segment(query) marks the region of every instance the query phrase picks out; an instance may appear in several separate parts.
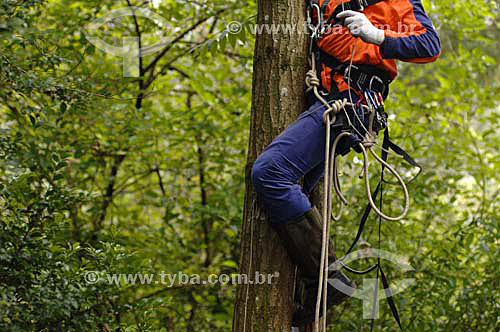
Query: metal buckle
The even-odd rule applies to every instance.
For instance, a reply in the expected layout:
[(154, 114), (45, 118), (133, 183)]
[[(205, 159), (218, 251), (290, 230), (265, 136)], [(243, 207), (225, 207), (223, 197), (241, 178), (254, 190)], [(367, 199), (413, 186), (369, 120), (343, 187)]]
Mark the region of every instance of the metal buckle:
[[(382, 95), (385, 93), (386, 85), (382, 79), (378, 76), (376, 75), (372, 75), (372, 76), (369, 83), (369, 90), (376, 91), (380, 92)], [(377, 90), (372, 88), (374, 81), (375, 79), (379, 84), (380, 82), (381, 87), (381, 91)]]
[[(359, 67), (355, 65), (350, 65), (352, 66), (346, 66), (346, 67), (344, 71), (344, 78), (345, 80), (349, 80), (350, 79), (349, 74), (349, 70), (356, 69), (354, 70), (359, 70)], [(351, 69), (349, 69), (350, 67)], [(352, 79), (351, 80), (352, 82)]]
[(366, 0), (354, 0), (352, 1), (356, 4), (357, 8), (352, 10), (360, 11), (363, 11), (367, 6), (368, 8), (368, 4)]
[[(321, 34), (320, 30), (322, 26), (322, 20), (321, 9), (318, 4), (312, 4), (312, 8), (313, 12), (315, 9), (317, 13), (317, 23), (315, 26), (311, 24), (311, 25), (315, 28), (311, 29), (312, 33), (311, 39), (318, 38), (319, 38)], [(311, 23), (312, 23), (312, 17), (311, 19)]]
[(312, 21), (311, 12), (311, 8), (310, 4), (307, 8), (306, 13), (306, 20), (307, 26), (311, 31), (312, 29)]
[[(360, 91), (362, 91), (363, 90), (360, 83), (364, 83), (364, 82), (366, 78), (366, 74), (360, 71), (359, 67), (355, 65), (350, 65), (352, 66), (347, 66), (344, 72), (344, 79), (349, 85), (354, 86)], [(357, 79), (354, 81), (352, 77), (352, 73), (353, 69), (359, 73), (360, 73)], [(351, 67), (350, 72), (351, 70), (351, 75), (349, 75), (349, 68)]]

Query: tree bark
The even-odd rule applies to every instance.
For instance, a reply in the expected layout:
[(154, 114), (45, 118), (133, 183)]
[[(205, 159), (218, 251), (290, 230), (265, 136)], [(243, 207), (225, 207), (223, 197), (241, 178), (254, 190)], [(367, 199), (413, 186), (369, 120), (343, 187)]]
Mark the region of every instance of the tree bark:
[(233, 325), (233, 332), (247, 332), (290, 331), (293, 308), (293, 295), (295, 279), (295, 267), (290, 261), (276, 234), (269, 226), (266, 215), (256, 201), (250, 178), (250, 174), (253, 163), (262, 150), (303, 111), (305, 106), (304, 89), (304, 80), (307, 68), (307, 35), (301, 30), (305, 19), (305, 0), (259, 0), (257, 21), (258, 25), (267, 24), (276, 27), (282, 24), (298, 25), (294, 32), (269, 34), (264, 27), (263, 33), (256, 36), (253, 83), (252, 113), (248, 158), (246, 168), (246, 193), (241, 238), (240, 273), (248, 275), (249, 280), (255, 280), (255, 273), (280, 275), (276, 278), (272, 278), (272, 284), (239, 284), (237, 288)]

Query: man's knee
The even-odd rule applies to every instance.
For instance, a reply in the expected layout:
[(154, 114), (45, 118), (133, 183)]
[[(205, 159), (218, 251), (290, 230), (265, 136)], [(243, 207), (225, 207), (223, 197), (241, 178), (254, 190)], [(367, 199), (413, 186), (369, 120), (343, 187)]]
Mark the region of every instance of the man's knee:
[(264, 162), (261, 158), (258, 158), (253, 165), (251, 172), (251, 179), (253, 186), (255, 190), (258, 194), (262, 193), (264, 190), (264, 182), (268, 167), (268, 163)]

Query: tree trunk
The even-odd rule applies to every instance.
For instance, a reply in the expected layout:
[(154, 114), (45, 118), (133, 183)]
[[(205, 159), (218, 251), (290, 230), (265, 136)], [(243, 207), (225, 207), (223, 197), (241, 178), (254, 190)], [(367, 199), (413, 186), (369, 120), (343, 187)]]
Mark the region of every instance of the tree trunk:
[(307, 67), (307, 36), (302, 29), (305, 18), (305, 0), (259, 0), (257, 22), (259, 24), (274, 24), (274, 28), (282, 24), (296, 25), (294, 32), (271, 34), (265, 32), (257, 35), (255, 46), (251, 126), (248, 159), (246, 169), (246, 194), (241, 239), (240, 273), (248, 275), (249, 280), (255, 280), (255, 273), (280, 275), (272, 279), (272, 284), (238, 284), (234, 315), (233, 332), (247, 332), (290, 331), (293, 308), (293, 294), (295, 279), (295, 267), (290, 261), (275, 232), (269, 227), (267, 219), (261, 208), (257, 203), (250, 179), (250, 174), (253, 163), (262, 150), (304, 110), (304, 80)]

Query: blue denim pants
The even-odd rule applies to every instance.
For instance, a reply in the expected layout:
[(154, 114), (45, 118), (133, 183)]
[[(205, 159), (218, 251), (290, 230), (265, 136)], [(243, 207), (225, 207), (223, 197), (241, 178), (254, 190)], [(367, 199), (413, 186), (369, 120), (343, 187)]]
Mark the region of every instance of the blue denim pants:
[[(258, 199), (263, 205), (272, 223), (282, 224), (293, 220), (303, 215), (312, 208), (308, 195), (323, 175), (324, 169), (326, 128), (322, 118), (325, 108), (320, 102), (316, 102), (306, 111), (301, 114), (298, 119), (277, 137), (262, 153), (255, 162), (252, 169), (251, 178)], [(339, 130), (331, 130), (331, 142), (339, 134)], [(304, 177), (304, 183), (302, 187), (297, 183)], [(358, 101), (357, 96), (353, 93), (353, 101)]]

